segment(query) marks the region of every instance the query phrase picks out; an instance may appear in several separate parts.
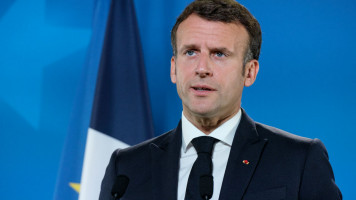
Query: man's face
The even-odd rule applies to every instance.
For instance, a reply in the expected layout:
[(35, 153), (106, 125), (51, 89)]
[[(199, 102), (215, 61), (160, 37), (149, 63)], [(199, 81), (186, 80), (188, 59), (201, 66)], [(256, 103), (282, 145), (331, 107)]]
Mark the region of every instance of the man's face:
[(256, 77), (258, 70), (258, 61), (254, 60), (247, 63), (245, 72), (243, 75), (243, 60), (249, 37), (245, 28), (239, 24), (208, 21), (194, 14), (192, 14), (179, 25), (177, 32), (177, 55), (171, 59), (171, 81), (176, 84), (177, 90), (183, 104), (183, 112), (188, 119), (192, 116), (206, 118), (218, 118), (222, 120), (230, 117), (237, 113), (240, 106), (243, 87), (252, 85)]

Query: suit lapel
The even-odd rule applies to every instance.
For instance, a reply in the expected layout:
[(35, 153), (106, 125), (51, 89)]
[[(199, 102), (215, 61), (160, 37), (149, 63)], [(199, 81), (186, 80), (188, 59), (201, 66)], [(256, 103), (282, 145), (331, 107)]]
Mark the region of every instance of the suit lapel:
[(177, 197), (178, 177), (179, 169), (179, 163), (181, 144), (182, 140), (181, 121), (175, 130), (169, 133), (166, 138), (162, 142), (158, 143), (151, 143), (150, 145), (152, 160), (152, 185), (153, 189), (154, 199), (159, 200), (165, 199), (166, 200), (175, 200)]
[(246, 113), (242, 109), (242, 115), (240, 123), (236, 131), (229, 158), (224, 177), (219, 199), (230, 200), (242, 199), (252, 177), (256, 167), (258, 163), (262, 152), (267, 140), (260, 139), (257, 132), (254, 121), (248, 117)]

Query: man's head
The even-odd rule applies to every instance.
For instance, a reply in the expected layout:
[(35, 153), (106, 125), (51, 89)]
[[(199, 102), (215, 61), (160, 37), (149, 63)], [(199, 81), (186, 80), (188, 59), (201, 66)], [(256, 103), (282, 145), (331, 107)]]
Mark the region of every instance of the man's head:
[(176, 44), (177, 30), (179, 25), (191, 15), (196, 14), (200, 17), (209, 21), (217, 21), (227, 23), (238, 23), (244, 26), (249, 34), (249, 38), (248, 45), (245, 52), (244, 61), (244, 65), (250, 60), (254, 59), (258, 60), (259, 58), (260, 51), (262, 40), (261, 28), (258, 22), (250, 12), (243, 6), (234, 0), (196, 0), (186, 7), (185, 9), (177, 19), (175, 24), (171, 32), (171, 42), (173, 50), (173, 55), (176, 56), (177, 54), (177, 42)]
[(171, 60), (171, 81), (176, 84), (178, 94), (183, 102), (183, 113), (192, 123), (205, 133), (209, 133), (236, 114), (240, 107), (243, 87), (252, 85), (256, 78), (259, 67), (258, 58), (260, 42), (256, 45), (256, 41), (249, 35), (253, 35), (247, 30), (246, 25), (250, 30), (254, 25), (254, 28), (259, 27), (257, 21), (248, 12), (245, 8), (235, 2), (219, 0), (198, 0), (188, 6), (178, 20), (172, 32), (172, 39), (174, 51), (174, 55)]

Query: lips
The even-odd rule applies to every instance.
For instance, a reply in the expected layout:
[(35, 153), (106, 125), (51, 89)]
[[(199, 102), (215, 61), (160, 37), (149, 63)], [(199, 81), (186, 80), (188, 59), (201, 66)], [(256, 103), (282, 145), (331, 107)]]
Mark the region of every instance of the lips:
[(194, 90), (201, 91), (213, 91), (209, 88), (197, 87), (193, 87)]
[(217, 90), (212, 87), (207, 85), (193, 85), (191, 88), (196, 94), (201, 95), (206, 94), (212, 92)]

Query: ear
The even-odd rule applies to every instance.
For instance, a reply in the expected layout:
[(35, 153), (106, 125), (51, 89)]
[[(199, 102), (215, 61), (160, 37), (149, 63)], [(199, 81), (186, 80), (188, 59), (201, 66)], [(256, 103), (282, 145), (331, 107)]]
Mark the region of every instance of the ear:
[(175, 84), (176, 82), (176, 69), (175, 62), (175, 58), (176, 57), (172, 56), (171, 61), (171, 70), (170, 72), (171, 82)]
[(247, 87), (251, 86), (255, 81), (259, 70), (259, 62), (257, 60), (253, 59), (246, 64), (245, 69), (245, 78), (244, 85)]

